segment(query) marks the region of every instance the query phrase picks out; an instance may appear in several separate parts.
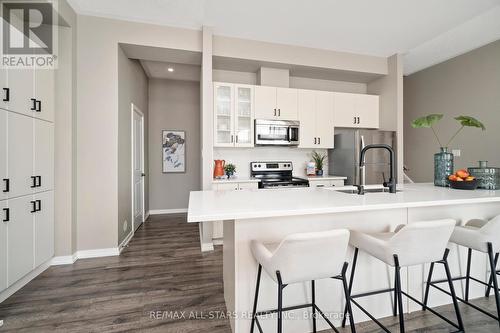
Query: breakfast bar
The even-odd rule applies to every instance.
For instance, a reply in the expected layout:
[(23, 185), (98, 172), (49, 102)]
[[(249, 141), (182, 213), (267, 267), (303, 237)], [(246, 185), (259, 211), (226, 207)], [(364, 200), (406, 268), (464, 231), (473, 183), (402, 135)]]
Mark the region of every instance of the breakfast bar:
[[(471, 219), (488, 219), (500, 214), (500, 191), (481, 190), (464, 191), (424, 184), (405, 184), (398, 187), (397, 193), (367, 191), (366, 195), (357, 195), (348, 188), (305, 188), (270, 190), (224, 191), (203, 191), (191, 192), (189, 201), (188, 222), (224, 221), (223, 265), (224, 285), (224, 294), (227, 310), (231, 315), (231, 328), (234, 333), (249, 332), (258, 265), (251, 253), (250, 244), (252, 240), (275, 243), (294, 233), (325, 231), (342, 228), (364, 232), (384, 232), (393, 230), (400, 224), (406, 225), (417, 222), (444, 219), (455, 219), (461, 225)], [(356, 278), (352, 292), (357, 293), (393, 287), (394, 278), (393, 270), (379, 260), (360, 252), (356, 272)], [(331, 279), (325, 279), (316, 282), (316, 303), (337, 327), (342, 319), (344, 304), (341, 285)], [(419, 265), (402, 270), (402, 289), (417, 299), (422, 299), (425, 279), (429, 265)], [(284, 318), (283, 328), (285, 332), (312, 332), (309, 308), (289, 312)], [(391, 316), (393, 301), (390, 294), (365, 299), (358, 301), (377, 318)], [(267, 274), (262, 273), (258, 310), (262, 311), (276, 308), (276, 285)], [(310, 302), (310, 288), (303, 283), (288, 286), (283, 297), (284, 307)], [(465, 275), (465, 260), (468, 250), (452, 245), (450, 249), (449, 261), (452, 276)], [(489, 271), (483, 254), (474, 252), (471, 272), (476, 278), (486, 280)], [(429, 299), (429, 305), (434, 306), (452, 303), (451, 299), (445, 294), (432, 290)], [(260, 320), (264, 332), (274, 331), (276, 327), (276, 318), (271, 315)], [(484, 287), (471, 284), (470, 299), (484, 296)], [(419, 306), (403, 299), (404, 312), (422, 310)], [(368, 317), (354, 307), (353, 315), (356, 322), (367, 321)], [(444, 269), (436, 267), (435, 278), (444, 278)], [(318, 320), (318, 330), (327, 329), (329, 325), (323, 320)], [(457, 281), (455, 287), (459, 297), (463, 292), (463, 286)], [(351, 262), (353, 252), (351, 248), (346, 259)]]

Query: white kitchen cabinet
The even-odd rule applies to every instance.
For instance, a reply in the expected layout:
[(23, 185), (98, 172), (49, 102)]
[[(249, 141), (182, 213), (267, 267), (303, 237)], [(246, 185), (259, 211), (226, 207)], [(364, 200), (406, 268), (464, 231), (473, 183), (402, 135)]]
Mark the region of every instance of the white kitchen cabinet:
[(0, 108), (3, 109), (8, 109), (9, 102), (10, 96), (10, 90), (8, 86), (8, 70), (4, 68), (0, 68)]
[(255, 86), (255, 118), (259, 119), (290, 120), (298, 120), (298, 90), (290, 88), (280, 88), (264, 86)]
[(310, 188), (311, 187), (339, 187), (344, 186), (345, 183), (344, 180), (338, 179), (333, 179), (335, 180), (329, 179), (309, 179)]
[(33, 196), (33, 202), (35, 200), (37, 212), (33, 213), (34, 219), (34, 236), (35, 234), (34, 243), (34, 265), (37, 267), (48, 260), (53, 257), (54, 253), (54, 191), (47, 191), (49, 192), (38, 193)]
[(253, 147), (253, 141), (254, 100), (254, 87), (249, 85), (243, 85), (224, 83), (214, 83), (214, 147)]
[(9, 199), (8, 204), (10, 211), (10, 220), (7, 224), (8, 260), (8, 285), (11, 285), (28, 273), (33, 269), (34, 259), (34, 244), (33, 240), (34, 235), (33, 224), (34, 204), (32, 196), (24, 196), (19, 198)]
[(6, 109), (30, 116), (34, 115), (36, 108), (36, 101), (34, 97), (34, 69), (9, 69), (7, 73), (8, 77), (9, 100), (6, 105)]
[(34, 75), (34, 96), (32, 97), (36, 99), (36, 110), (32, 116), (49, 121), (54, 121), (54, 107), (55, 109), (54, 101), (54, 71), (47, 69), (36, 69)]
[(321, 91), (303, 90), (299, 90), (298, 95), (298, 104), (300, 127), (300, 143), (299, 148), (322, 148), (326, 149), (334, 147), (334, 93)]
[(33, 118), (11, 112), (8, 115), (8, 177), (10, 180), (10, 190), (8, 194), (10, 198), (31, 194), (34, 183), (33, 172)]
[(334, 102), (335, 107), (334, 116), (334, 122), (336, 127), (365, 128), (379, 128), (379, 96), (362, 94), (342, 93), (335, 93)]
[(9, 218), (10, 213), (7, 206), (7, 201), (0, 201), (0, 291), (1, 291), (7, 288), (7, 229), (7, 225)]
[[(7, 137), (8, 133), (7, 129), (7, 124), (8, 116), (6, 111), (0, 109), (0, 157), (7, 156)], [(7, 199), (10, 182), (8, 178), (7, 169), (7, 158), (0, 158), (0, 200)]]
[(33, 163), (33, 170), (32, 174), (37, 177), (36, 182), (37, 187), (32, 190), (35, 192), (40, 192), (54, 189), (54, 124), (46, 121), (35, 119), (34, 122), (34, 148), (33, 152), (34, 156)]

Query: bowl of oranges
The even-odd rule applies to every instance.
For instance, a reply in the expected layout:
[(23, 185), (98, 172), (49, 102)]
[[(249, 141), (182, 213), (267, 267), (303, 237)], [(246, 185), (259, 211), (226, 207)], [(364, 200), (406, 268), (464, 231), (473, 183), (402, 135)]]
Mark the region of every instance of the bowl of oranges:
[(464, 169), (462, 169), (457, 171), (453, 174), (448, 177), (449, 182), (451, 188), (465, 190), (474, 190), (478, 187), (479, 183), (478, 179), (473, 176), (471, 176), (469, 172)]

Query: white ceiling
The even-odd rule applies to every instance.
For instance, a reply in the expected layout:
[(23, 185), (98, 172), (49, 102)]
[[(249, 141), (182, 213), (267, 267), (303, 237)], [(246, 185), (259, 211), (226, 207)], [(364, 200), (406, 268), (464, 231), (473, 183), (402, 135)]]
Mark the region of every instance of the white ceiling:
[[(187, 28), (200, 29), (203, 25), (212, 26), (215, 34), (250, 39), (380, 56), (389, 56), (396, 53), (405, 54), (406, 62), (413, 62), (405, 65), (406, 73), (413, 72), (500, 38), (500, 22), (500, 10), (500, 0), (308, 0), (139, 0), (69, 0), (78, 13)], [(428, 52), (421, 49), (430, 43), (430, 48), (435, 49), (436, 45), (429, 42), (438, 40), (437, 45), (461, 45), (441, 52)], [(495, 13), (493, 21), (489, 21), (486, 32), (481, 17), (487, 17), (488, 13)], [(465, 26), (467, 30), (465, 35), (452, 32), (463, 30)], [(426, 53), (425, 62), (417, 55)], [(415, 56), (411, 56), (414, 50), (418, 51)], [(435, 55), (429, 58), (429, 53)]]
[[(200, 81), (201, 73), (201, 65), (194, 65), (170, 62), (150, 61), (144, 60), (140, 60), (141, 65), (149, 78), (158, 79), (166, 79), (188, 81)], [(174, 72), (169, 72), (167, 68), (172, 68)]]

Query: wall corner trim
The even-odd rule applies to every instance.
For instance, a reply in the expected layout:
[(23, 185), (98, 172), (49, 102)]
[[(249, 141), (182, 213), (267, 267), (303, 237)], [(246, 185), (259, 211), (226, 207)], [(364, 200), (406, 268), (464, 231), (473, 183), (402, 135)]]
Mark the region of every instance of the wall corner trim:
[(50, 265), (53, 266), (63, 265), (72, 264), (77, 260), (76, 253), (72, 255), (62, 256), (53, 257), (51, 261)]

